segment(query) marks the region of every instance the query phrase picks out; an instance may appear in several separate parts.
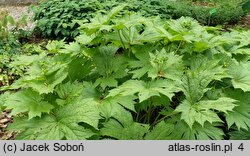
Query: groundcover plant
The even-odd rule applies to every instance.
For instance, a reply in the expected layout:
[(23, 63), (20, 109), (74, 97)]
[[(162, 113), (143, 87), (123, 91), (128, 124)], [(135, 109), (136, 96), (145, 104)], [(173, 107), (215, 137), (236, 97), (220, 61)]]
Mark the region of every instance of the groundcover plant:
[(177, 20), (163, 20), (159, 18), (146, 18), (135, 13), (123, 11), (124, 5), (113, 8), (108, 15), (98, 14), (88, 24), (81, 20), (77, 21), (80, 26), (80, 35), (76, 37), (74, 42), (55, 41), (49, 42), (45, 49), (34, 55), (22, 55), (12, 64), (16, 66), (26, 66), (26, 71), (24, 75), (10, 86), (2, 87), (5, 93), (1, 95), (0, 105), (6, 109), (12, 109), (11, 114), (15, 116), (14, 123), (9, 126), (7, 130), (19, 132), (16, 139), (33, 139), (48, 140), (71, 139), (75, 140), (80, 139), (99, 140), (106, 139), (141, 140), (182, 139), (186, 140), (197, 139), (202, 140), (213, 139), (217, 140), (226, 139), (249, 139), (250, 115), (250, 31), (238, 32), (240, 31), (222, 32), (217, 28), (201, 26), (193, 18), (183, 17)]

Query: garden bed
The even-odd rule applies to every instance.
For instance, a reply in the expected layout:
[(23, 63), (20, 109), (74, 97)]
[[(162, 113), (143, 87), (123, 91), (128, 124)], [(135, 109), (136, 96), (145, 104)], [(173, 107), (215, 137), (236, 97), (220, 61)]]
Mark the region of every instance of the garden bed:
[[(2, 40), (10, 45), (2, 44), (3, 59), (0, 73), (8, 77), (14, 75), (9, 83), (1, 83), (0, 106), (0, 139), (27, 139), (52, 140), (67, 139), (73, 140), (80, 139), (118, 139), (122, 140), (197, 139), (203, 140), (212, 139), (216, 140), (231, 139), (249, 139), (249, 126), (250, 112), (246, 112), (249, 108), (250, 87), (249, 78), (250, 57), (249, 50), (249, 15), (241, 21), (240, 29), (231, 25), (225, 33), (217, 27), (209, 27), (202, 25), (190, 17), (182, 17), (176, 20), (170, 19), (161, 19), (149, 16), (151, 12), (146, 12), (142, 14), (128, 12), (125, 5), (119, 5), (111, 9), (107, 8), (107, 4), (103, 4), (103, 12), (94, 12), (95, 5), (94, 0), (81, 4), (71, 1), (70, 5), (62, 3), (58, 10), (53, 9), (59, 6), (52, 3), (44, 4), (34, 12), (39, 23), (41, 34), (45, 32), (46, 44), (36, 43), (41, 39), (34, 35), (23, 41), (16, 37), (20, 31), (9, 32), (3, 29), (7, 37)], [(7, 6), (1, 10), (5, 10), (17, 20), (21, 18), (21, 13), (27, 14), (30, 20), (34, 14), (28, 12), (28, 6)], [(197, 2), (193, 6), (213, 7), (209, 3)], [(27, 29), (32, 30), (37, 25), (33, 22), (29, 21)], [(79, 15), (77, 4), (86, 10)], [(64, 9), (63, 17), (59, 12)], [(155, 12), (161, 9), (155, 7)], [(61, 31), (61, 36), (55, 36)], [(45, 13), (43, 8), (48, 9)]]

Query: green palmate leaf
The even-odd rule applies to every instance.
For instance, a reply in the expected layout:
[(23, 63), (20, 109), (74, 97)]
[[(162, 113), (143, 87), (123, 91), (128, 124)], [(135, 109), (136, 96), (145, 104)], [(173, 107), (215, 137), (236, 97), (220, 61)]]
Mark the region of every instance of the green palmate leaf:
[(55, 86), (62, 82), (67, 76), (68, 75), (67, 70), (67, 65), (69, 62), (69, 58), (66, 56), (62, 55), (58, 55), (54, 57), (53, 58), (47, 57), (33, 63), (31, 65), (28, 69), (24, 76), (13, 83), (13, 85), (9, 88), (12, 89), (27, 88), (31, 88), (41, 94), (52, 93), (55, 87)]
[(166, 41), (173, 37), (170, 32), (169, 32), (164, 28), (165, 24), (166, 23), (162, 23), (162, 22), (158, 17), (153, 20), (155, 21), (147, 20), (146, 19), (145, 25), (147, 26), (141, 35), (139, 36), (139, 40), (141, 40), (143, 42), (149, 42), (147, 43), (159, 41), (163, 39)]
[(171, 138), (171, 134), (174, 130), (174, 125), (169, 123), (166, 123), (163, 121), (161, 122), (154, 127), (151, 131), (146, 134), (145, 139), (148, 140), (170, 140)]
[(226, 70), (220, 64), (219, 66), (220, 59), (214, 59), (206, 57), (205, 57), (202, 55), (197, 55), (199, 56), (194, 56), (193, 61), (190, 61), (190, 66), (192, 71), (197, 72), (197, 74), (202, 75), (203, 75), (207, 76), (208, 82), (204, 84), (206, 84), (213, 80), (221, 80), (223, 78), (227, 77)]
[(212, 140), (217, 140), (222, 139), (224, 134), (222, 130), (207, 122), (202, 126), (199, 124), (194, 124), (192, 129), (190, 129), (188, 125), (184, 122), (179, 120), (179, 119), (175, 121), (171, 119), (167, 122), (163, 122), (163, 121), (156, 125), (152, 131), (146, 134), (145, 139), (148, 140)]
[(217, 126), (206, 122), (203, 127), (199, 124), (194, 124), (192, 129), (190, 129), (188, 125), (185, 122), (179, 121), (174, 125), (174, 130), (172, 134), (171, 135), (172, 139), (179, 140), (220, 140), (222, 139), (224, 135), (223, 131), (219, 128), (215, 127)]
[(111, 117), (113, 118), (120, 122), (123, 126), (127, 126), (132, 125), (130, 124), (134, 122), (133, 119), (131, 112), (125, 109), (120, 105), (116, 105), (118, 106), (117, 109), (118, 111)]
[(15, 124), (12, 124), (9, 128), (9, 130), (16, 131), (21, 131), (17, 139), (25, 139), (30, 140), (28, 139), (45, 140), (51, 140), (67, 139), (71, 140), (86, 139), (94, 135), (94, 132), (87, 128), (79, 125), (78, 123), (84, 122), (93, 127), (97, 129), (99, 117), (99, 111), (96, 103), (91, 99), (87, 99), (83, 100), (75, 101), (63, 107), (61, 107), (54, 111), (53, 115), (44, 115), (40, 118), (35, 118), (28, 120), (25, 118), (19, 118), (15, 119)]
[(250, 131), (248, 130), (249, 131), (245, 130), (241, 130), (237, 131), (233, 131), (229, 133), (230, 135), (230, 140), (250, 140)]
[(209, 123), (216, 122), (222, 122), (220, 118), (218, 117), (216, 113), (210, 110), (200, 110), (195, 108), (187, 101), (183, 101), (176, 109), (175, 111), (177, 112), (181, 112), (181, 119), (185, 121), (189, 126), (191, 128), (192, 128), (194, 123), (197, 122), (203, 126), (206, 121), (211, 122)]
[(229, 128), (234, 124), (236, 125), (238, 129), (242, 129), (240, 128), (247, 130), (250, 128), (250, 92), (244, 92), (238, 89), (236, 90), (226, 90), (226, 95), (231, 98), (238, 100), (236, 104), (239, 105), (233, 109), (233, 111), (226, 114), (226, 120)]
[(198, 52), (202, 52), (210, 48), (211, 48), (211, 44), (210, 46), (209, 43), (205, 42), (195, 42), (194, 45), (194, 51)]
[(54, 41), (56, 40), (52, 41), (49, 41), (47, 45), (46, 44), (46, 48), (49, 52), (50, 53), (54, 53), (52, 54), (57, 53), (58, 53), (59, 50), (63, 48), (66, 44), (65, 44), (64, 40), (58, 41)]
[[(116, 30), (122, 30), (123, 28), (128, 29), (133, 28), (131, 27), (137, 28), (137, 26), (141, 26), (143, 24), (148, 25), (149, 23), (153, 23), (149, 20), (148, 20), (140, 15), (135, 13), (130, 12), (128, 15), (127, 13), (121, 18), (115, 19), (112, 21), (116, 24), (113, 28)], [(133, 36), (132, 34), (131, 38)], [(152, 24), (151, 25), (152, 27)]]
[(129, 95), (133, 95), (137, 93), (140, 101), (141, 102), (153, 96), (160, 96), (160, 94), (161, 94), (165, 95), (171, 99), (174, 94), (175, 91), (179, 91), (177, 90), (179, 89), (174, 86), (174, 82), (169, 80), (156, 80), (147, 82), (136, 80), (129, 80), (117, 88), (110, 90), (110, 94), (107, 96), (115, 96), (121, 94), (119, 95), (125, 96)]
[(126, 76), (125, 67), (126, 69), (125, 59), (122, 55), (120, 56), (116, 55), (117, 49), (118, 51), (118, 47), (114, 46), (103, 46), (102, 48), (101, 46), (95, 54), (94, 53), (93, 60), (96, 67), (97, 72), (102, 76), (101, 78), (97, 79), (96, 83), (101, 85), (102, 88), (105, 88), (107, 86), (112, 87), (116, 87), (118, 83), (116, 79), (122, 78), (122, 77)]
[(95, 101), (99, 102), (101, 95), (102, 97), (101, 93), (96, 90), (96, 86), (90, 82), (83, 82), (83, 90), (81, 96), (83, 98), (90, 98), (94, 100)]
[(14, 62), (10, 63), (14, 66), (28, 66), (40, 60), (45, 59), (43, 58), (47, 55), (43, 54), (37, 55), (33, 54), (35, 55), (29, 56), (25, 55), (21, 55), (16, 58)]
[(115, 56), (117, 51), (120, 48), (116, 46), (101, 46), (94, 55), (93, 58), (93, 60), (96, 65), (98, 71), (100, 75), (107, 76), (109, 76), (113, 72), (117, 70), (119, 70), (116, 66), (117, 64), (118, 66), (120, 62), (118, 60), (122, 58), (118, 57)]
[(148, 75), (148, 76), (152, 78), (161, 77), (167, 78), (173, 80), (179, 80), (183, 72), (183, 68), (182, 57), (174, 54), (173, 52), (169, 53), (166, 52), (165, 49), (160, 50), (162, 51), (156, 51), (156, 54), (150, 53), (150, 61), (152, 68), (149, 70)]
[(83, 45), (87, 45), (91, 43), (94, 39), (96, 37), (93, 33), (93, 35), (87, 35), (85, 32), (75, 38), (75, 40), (79, 43)]
[[(156, 42), (162, 40), (164, 37), (169, 38), (167, 37), (172, 36), (164, 29), (162, 29), (159, 27), (157, 32), (157, 28), (153, 28), (151, 27), (149, 28), (148, 28), (144, 31), (143, 32), (138, 38), (139, 41), (144, 42), (148, 42), (148, 43), (152, 42)], [(161, 31), (162, 30), (164, 31)]]
[(220, 66), (218, 64), (219, 60), (207, 60), (209, 59), (204, 57), (200, 56), (191, 59), (193, 59), (193, 60), (187, 63), (190, 64), (191, 69), (186, 71), (186, 73), (183, 78), (181, 83), (180, 86), (185, 95), (187, 100), (192, 103), (195, 103), (199, 101), (203, 96), (205, 92), (209, 90), (208, 86), (211, 81), (216, 80), (220, 80), (223, 78), (227, 77), (226, 70)]
[(82, 53), (83, 53), (83, 51), (79, 43), (75, 42), (74, 42), (67, 44), (63, 47), (64, 48), (59, 51), (61, 53), (70, 54), (71, 56), (78, 55)]
[(149, 126), (146, 126), (139, 123), (130, 123), (130, 125), (128, 126), (124, 126), (122, 125), (117, 121), (113, 119), (112, 119), (107, 123), (106, 123), (104, 128), (101, 129), (101, 133), (102, 135), (110, 137), (121, 140), (143, 140), (143, 136), (148, 132)]
[(250, 41), (250, 31), (248, 30), (249, 31), (244, 31), (240, 32), (240, 31), (233, 30), (229, 33), (227, 33), (223, 34), (224, 40), (228, 41), (227, 42), (227, 43), (231, 43), (231, 47), (232, 46), (229, 50), (230, 50), (230, 52), (234, 53), (235, 49), (237, 52), (237, 49), (244, 48), (248, 46)]
[(143, 17), (139, 16), (136, 14), (131, 14), (127, 15), (127, 13), (124, 17), (117, 20), (114, 19), (113, 22), (116, 24), (112, 27), (115, 31), (104, 36), (109, 41), (126, 49), (128, 48), (129, 50), (131, 47), (131, 45), (140, 44), (141, 44), (142, 41), (140, 37), (140, 29), (139, 29), (145, 21), (145, 20)]
[(158, 77), (162, 77), (167, 78), (173, 80), (179, 80), (183, 72), (183, 68), (182, 57), (174, 54), (175, 53), (167, 53), (164, 48), (160, 51), (156, 51), (155, 53), (144, 54), (146, 53), (135, 53), (136, 57), (140, 60), (136, 61), (129, 61), (129, 66), (136, 69), (131, 72), (132, 73), (134, 78), (139, 78), (143, 76), (143, 75), (147, 73), (150, 78), (154, 79)]
[(226, 113), (229, 111), (232, 111), (233, 109), (236, 105), (234, 104), (236, 101), (236, 100), (229, 98), (223, 97), (216, 100), (203, 100), (198, 102), (194, 104), (192, 104), (186, 100), (181, 103), (176, 109), (175, 111), (177, 112), (181, 112), (181, 119), (183, 120), (192, 128), (195, 122), (199, 123), (202, 126), (204, 126), (204, 123), (207, 121), (211, 123), (216, 122), (222, 122), (222, 121), (214, 110), (215, 110)]
[(81, 86), (82, 84), (74, 82), (76, 83), (74, 83), (66, 82), (68, 83), (58, 85), (55, 90), (55, 91), (61, 99), (65, 99), (70, 98), (78, 97), (82, 91), (83, 87)]
[[(37, 91), (41, 94), (45, 93), (49, 93), (53, 92), (54, 89), (56, 85), (62, 82), (67, 76), (67, 74), (64, 69), (59, 69), (59, 70), (52, 73), (50, 73), (44, 77), (45, 76), (39, 77), (38, 77), (35, 79), (29, 79), (31, 77), (23, 77), (23, 79), (20, 80), (22, 84), (28, 85), (27, 86), (32, 88)], [(28, 79), (24, 79), (26, 78)], [(39, 79), (40, 78), (42, 79)]]
[(141, 40), (137, 37), (139, 37), (139, 31), (134, 27), (127, 27), (129, 28), (125, 28), (114, 33), (110, 35), (106, 35), (107, 39), (112, 41), (114, 43), (120, 46), (124, 46), (125, 49), (126, 47), (126, 49), (131, 47), (131, 45), (141, 44)]
[(198, 109), (208, 110), (210, 109), (215, 110), (226, 113), (227, 114), (228, 112), (233, 110), (233, 108), (237, 106), (236, 102), (238, 101), (231, 98), (223, 97), (218, 98), (220, 99), (214, 100), (204, 100), (200, 101), (194, 106)]
[(250, 62), (244, 62), (238, 63), (236, 62), (231, 65), (230, 66), (228, 70), (228, 74), (232, 77), (232, 81), (234, 88), (238, 88), (241, 89), (246, 92), (246, 91), (250, 91)]
[[(181, 87), (184, 93), (186, 98), (189, 102), (194, 103), (198, 101), (202, 98), (204, 94), (208, 89), (206, 88), (209, 80), (206, 80), (207, 77), (202, 75), (197, 75), (199, 74), (192, 71), (187, 71), (186, 75), (183, 78), (182, 82)], [(201, 83), (202, 82), (204, 83)]]
[(115, 119), (111, 118), (108, 122), (105, 123), (103, 128), (101, 130), (101, 134), (104, 136), (110, 137), (121, 140), (142, 140), (144, 135), (148, 132), (149, 128), (149, 126), (134, 122), (131, 114), (120, 106), (117, 110), (119, 110), (114, 116)]
[(114, 97), (110, 97), (106, 98), (102, 101), (101, 102), (100, 108), (101, 110), (102, 116), (108, 119), (108, 118), (113, 117), (115, 116), (117, 112), (118, 112), (122, 109), (121, 106), (123, 106), (125, 108), (135, 112), (135, 105), (134, 107), (135, 102), (133, 101), (137, 98), (134, 96), (116, 96)]
[[(89, 76), (89, 75), (93, 69), (94, 68), (92, 64), (92, 61), (91, 60), (84, 57), (77, 57), (77, 58), (72, 60), (70, 64), (68, 66), (68, 76), (71, 82), (73, 82), (77, 80), (82, 80), (88, 76)], [(77, 68), (77, 73), (76, 71)]]
[(206, 30), (201, 26), (197, 21), (192, 18), (188, 17), (183, 17), (177, 20), (174, 20), (168, 21), (169, 27), (170, 28), (174, 31), (176, 32), (185, 34), (186, 33), (190, 33), (202, 31)]
[(15, 115), (21, 113), (28, 113), (29, 119), (33, 118), (37, 116), (41, 117), (42, 113), (50, 113), (50, 112), (54, 107), (54, 106), (47, 102), (36, 92), (31, 89), (26, 89), (13, 94), (9, 95), (6, 101), (5, 100), (5, 105), (7, 108), (8, 109), (12, 109), (12, 110), (11, 114)]
[(83, 87), (81, 83), (75, 83), (77, 82), (73, 83), (68, 82), (64, 84), (59, 84), (55, 89), (55, 91), (59, 97), (61, 99), (57, 99), (56, 101), (58, 105), (62, 106), (67, 104), (74, 100), (80, 96), (83, 90)]
[(73, 122), (77, 123), (82, 122), (84, 122), (88, 124), (97, 129), (98, 129), (98, 121), (100, 117), (99, 114), (98, 103), (94, 101), (91, 99), (79, 99), (79, 100), (75, 102), (73, 100), (72, 103), (65, 106), (59, 109), (55, 113), (57, 118), (59, 118), (61, 122), (68, 123)]
[(134, 52), (136, 57), (139, 60), (133, 61), (129, 61), (129, 67), (135, 70), (129, 72), (133, 74), (133, 78), (140, 78), (146, 74), (151, 67), (149, 59), (150, 58), (149, 53), (151, 50), (151, 45), (150, 47), (146, 47), (146, 48), (142, 50), (143, 47), (138, 47), (137, 49), (136, 47), (131, 51)]
[(83, 29), (87, 29), (89, 34), (92, 34), (98, 32), (100, 30), (107, 30), (107, 31), (111, 30), (113, 26), (109, 25), (110, 21), (126, 6), (124, 5), (120, 5), (114, 8), (109, 12), (111, 13), (107, 15), (97, 14), (92, 20), (91, 18), (91, 23), (82, 24), (80, 28)]
[(27, 120), (27, 118), (21, 118), (15, 119), (15, 124), (12, 124), (9, 128), (9, 130), (17, 131), (21, 130), (21, 133), (17, 136), (16, 140), (57, 140), (64, 139), (75, 140), (82, 139), (80, 140), (86, 139), (90, 137), (95, 134), (90, 130), (85, 128), (74, 123), (68, 124), (58, 122), (56, 118), (52, 116), (47, 115), (40, 119), (38, 118), (34, 118), (30, 120)]
[(172, 41), (188, 41), (186, 42), (196, 41), (200, 39), (200, 35), (201, 35), (204, 33), (206, 33), (205, 29), (195, 20), (193, 18), (187, 17), (182, 17), (177, 20), (174, 20), (168, 21), (168, 26), (170, 30), (168, 31), (172, 31), (173, 37), (169, 39)]
[(100, 84), (101, 87), (104, 88), (108, 86), (109, 87), (117, 87), (118, 86), (118, 82), (115, 78), (109, 77), (111, 78), (104, 78), (106, 77), (97, 79), (95, 83), (98, 84)]

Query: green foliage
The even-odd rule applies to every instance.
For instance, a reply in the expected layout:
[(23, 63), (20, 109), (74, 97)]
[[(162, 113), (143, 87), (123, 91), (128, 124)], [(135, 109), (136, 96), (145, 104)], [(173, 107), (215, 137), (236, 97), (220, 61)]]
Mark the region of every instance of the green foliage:
[[(12, 32), (10, 27), (16, 27), (15, 26), (15, 22), (12, 16), (8, 15), (8, 13), (1, 13), (0, 16), (0, 49), (0, 53), (14, 53), (17, 49), (18, 51), (18, 47), (20, 47), (20, 43), (17, 41), (17, 37), (15, 36), (13, 30)], [(14, 29), (16, 28), (12, 28)]]
[(112, 5), (113, 7), (112, 2), (108, 3), (102, 3), (102, 1), (96, 0), (55, 0), (51, 1), (44, 1), (40, 2), (38, 6), (33, 6), (32, 9), (35, 14), (34, 19), (35, 20), (37, 20), (36, 31), (41, 34), (48, 37), (58, 38), (62, 38), (66, 37), (68, 39), (72, 39), (79, 34), (79, 31), (76, 29), (80, 26), (73, 20), (81, 20), (85, 19), (87, 21), (91, 19), (96, 13), (96, 12), (104, 10), (109, 10)]
[(23, 73), (22, 70), (11, 65), (11, 62), (15, 59), (15, 55), (20, 55), (18, 54), (22, 53), (21, 42), (20, 43), (21, 38), (28, 37), (26, 36), (30, 33), (29, 32), (22, 29), (21, 27), (24, 27), (26, 24), (26, 20), (27, 16), (23, 16), (19, 21), (15, 21), (13, 17), (9, 15), (8, 16), (8, 12), (0, 12), (0, 87), (2, 86), (9, 85)]
[[(52, 105), (47, 102), (43, 101), (42, 97), (40, 97), (38, 93), (30, 89), (29, 89), (19, 92), (15, 93), (9, 96), (9, 98), (5, 101), (7, 108), (8, 109), (12, 109), (12, 113), (13, 115), (18, 114), (24, 112), (28, 112), (29, 119), (34, 117), (39, 116), (41, 117), (41, 113), (44, 112), (50, 112), (50, 111), (53, 107)], [(33, 98), (30, 98), (31, 97)]]
[(242, 6), (243, 10), (248, 12), (249, 14), (250, 10), (250, 0), (245, 0), (244, 2), (243, 0)]
[(249, 131), (243, 130), (239, 131), (236, 131), (230, 132), (230, 139), (233, 140), (249, 140), (250, 139), (250, 135)]
[(236, 126), (239, 130), (242, 129), (248, 130), (250, 126), (250, 122), (249, 121), (250, 117), (249, 110), (250, 112), (249, 99), (250, 92), (244, 92), (240, 90), (228, 90), (226, 93), (227, 96), (233, 98), (237, 100), (237, 107), (235, 107), (233, 112), (228, 112), (230, 113), (226, 114), (226, 118), (228, 125), (228, 127), (230, 127), (235, 124)]
[(128, 3), (127, 4), (126, 10), (137, 12), (147, 17), (158, 16), (163, 19), (177, 19), (184, 16), (191, 17), (195, 19), (200, 23), (204, 25), (213, 25), (233, 23), (237, 23), (244, 14), (242, 8), (234, 3), (217, 2), (212, 5), (203, 5), (203, 3), (194, 3), (191, 1), (183, 1), (161, 0), (54, 0), (52, 1), (43, 1), (38, 5), (33, 7), (34, 15), (35, 13), (34, 20), (37, 20), (36, 29), (37, 32), (47, 37), (60, 39), (65, 38), (70, 41), (71, 41), (79, 34), (79, 30), (77, 29), (80, 25), (78, 24), (77, 20), (84, 20), (85, 23), (91, 22), (90, 19), (95, 16), (98, 12), (102, 13), (109, 12), (113, 6), (118, 6), (124, 3)]
[(14, 122), (8, 129), (12, 131), (19, 131), (18, 139), (111, 139), (134, 140), (155, 139), (159, 140), (172, 139), (194, 140), (223, 139), (230, 135), (235, 138), (242, 132), (248, 132), (250, 127), (249, 82), (248, 68), (250, 59), (248, 38), (250, 31), (242, 32), (235, 31), (224, 33), (215, 28), (202, 26), (192, 18), (184, 17), (177, 20), (163, 20), (159, 18), (147, 18), (131, 12), (123, 11), (124, 6), (119, 6), (112, 9), (109, 14), (98, 14), (88, 23), (79, 20), (80, 34), (74, 42), (66, 43), (62, 41), (51, 41), (44, 50), (37, 48), (38, 53), (30, 56), (20, 56), (13, 64), (27, 66), (26, 72), (19, 80), (14, 82), (11, 86), (0, 88), (7, 93), (0, 95), (2, 108), (12, 109), (12, 114), (16, 114)]

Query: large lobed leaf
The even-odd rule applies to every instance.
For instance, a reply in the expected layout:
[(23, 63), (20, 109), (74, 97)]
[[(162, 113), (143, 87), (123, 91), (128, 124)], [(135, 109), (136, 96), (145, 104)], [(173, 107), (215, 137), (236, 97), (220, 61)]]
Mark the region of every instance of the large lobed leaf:
[(160, 96), (160, 94), (161, 94), (165, 95), (171, 99), (174, 95), (174, 92), (179, 90), (178, 89), (174, 84), (174, 82), (166, 79), (164, 80), (157, 80), (146, 82), (138, 80), (129, 80), (124, 83), (120, 86), (114, 89), (110, 90), (110, 94), (107, 96), (114, 96), (119, 95), (119, 94), (123, 96), (132, 95), (138, 93), (138, 97), (140, 101), (141, 102), (153, 96)]
[(226, 114), (226, 119), (229, 129), (234, 123), (239, 130), (242, 129), (248, 130), (250, 127), (250, 92), (244, 92), (238, 89), (236, 90), (228, 90), (226, 91), (226, 95), (231, 98), (233, 98), (237, 100), (236, 104), (238, 105), (231, 111)]
[(44, 115), (40, 118), (36, 117), (28, 121), (26, 117), (16, 118), (14, 123), (9, 128), (9, 130), (16, 131), (21, 131), (17, 139), (24, 139), (28, 140), (32, 139), (39, 140), (53, 140), (66, 139), (71, 140), (86, 139), (94, 135), (94, 132), (90, 129), (83, 126), (79, 125), (79, 123), (85, 123), (91, 126), (96, 129), (98, 129), (98, 123), (100, 118), (99, 115), (99, 111), (96, 103), (91, 100), (93, 99), (86, 99), (78, 102), (74, 101), (74, 102), (63, 107), (61, 107), (54, 111), (54, 113)]
[(199, 123), (202, 126), (204, 126), (204, 123), (208, 121), (209, 123), (218, 122), (222, 122), (222, 121), (218, 116), (216, 111), (227, 113), (229, 112), (227, 111), (232, 111), (235, 106), (238, 106), (235, 104), (236, 100), (230, 98), (222, 97), (216, 100), (202, 100), (194, 104), (191, 103), (186, 100), (181, 103), (176, 109), (175, 111), (177, 112), (181, 112), (181, 119), (183, 120), (192, 128), (195, 122)]
[(120, 106), (116, 109), (118, 110), (108, 122), (104, 123), (104, 127), (101, 130), (101, 134), (104, 136), (110, 137), (115, 139), (124, 140), (142, 140), (144, 135), (148, 132), (149, 128), (149, 125), (146, 125), (139, 123), (134, 122), (131, 114), (123, 108)]
[(250, 62), (242, 62), (240, 63), (236, 62), (231, 65), (230, 66), (228, 70), (228, 74), (232, 77), (232, 83), (235, 88), (237, 88), (241, 89), (246, 92), (246, 91), (250, 91)]
[(43, 97), (36, 92), (29, 88), (30, 89), (23, 90), (12, 94), (8, 96), (8, 97), (4, 104), (7, 108), (8, 109), (12, 109), (12, 110), (11, 114), (14, 115), (22, 113), (28, 113), (29, 119), (33, 118), (37, 116), (41, 117), (42, 113), (50, 113), (50, 112), (54, 107), (53, 105), (46, 101), (45, 101)]

